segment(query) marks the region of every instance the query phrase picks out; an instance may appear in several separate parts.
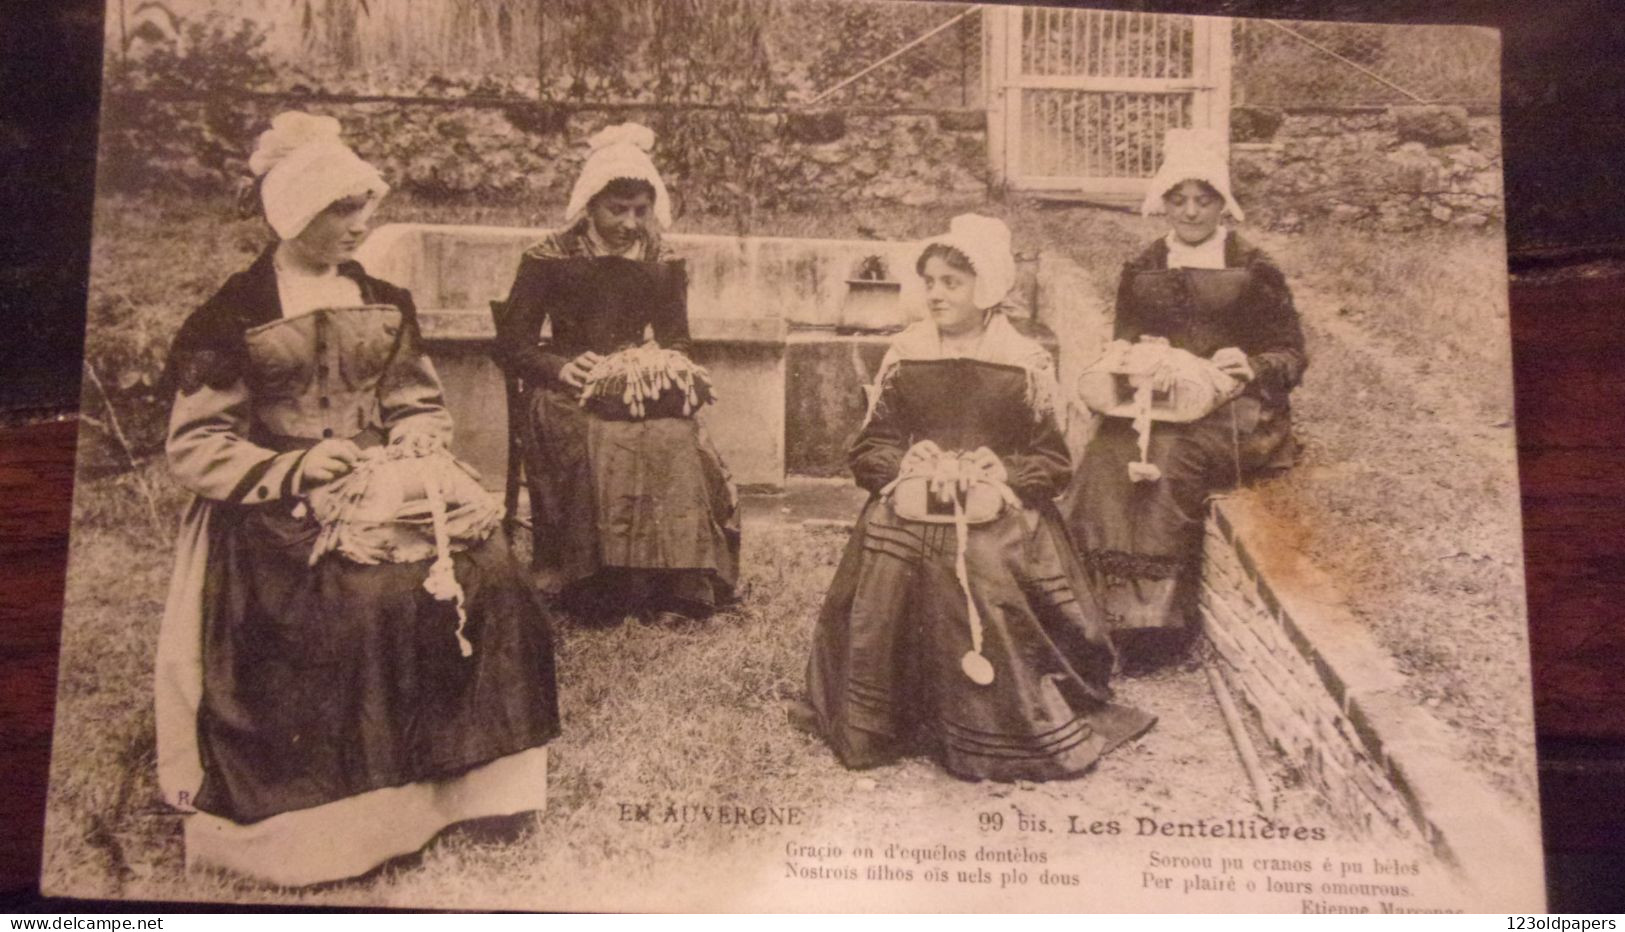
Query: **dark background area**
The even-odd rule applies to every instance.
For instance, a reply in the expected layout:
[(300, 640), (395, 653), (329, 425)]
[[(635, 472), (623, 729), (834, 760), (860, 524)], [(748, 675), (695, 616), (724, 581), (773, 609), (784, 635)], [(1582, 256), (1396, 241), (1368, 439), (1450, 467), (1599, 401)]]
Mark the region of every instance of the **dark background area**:
[[(1521, 478), (1524, 498), (1526, 560), (1537, 692), (1566, 700), (1537, 720), (1552, 910), (1625, 911), (1625, 688), (1618, 683), (1625, 668), (1625, 522), (1619, 521), (1625, 501), (1625, 339), (1618, 309), (1625, 308), (1625, 213), (1617, 203), (1625, 150), (1625, 6), (1603, 0), (1145, 0), (1113, 6), (1148, 11), (1399, 23), (1430, 22), (1493, 26), (1503, 31), (1503, 123)], [(101, 0), (0, 0), (0, 336), (0, 656), (0, 904), (0, 910), (41, 908), (83, 911), (90, 905), (40, 901), (36, 889), (74, 447), (73, 409), (77, 406), (94, 178), (103, 13)]]

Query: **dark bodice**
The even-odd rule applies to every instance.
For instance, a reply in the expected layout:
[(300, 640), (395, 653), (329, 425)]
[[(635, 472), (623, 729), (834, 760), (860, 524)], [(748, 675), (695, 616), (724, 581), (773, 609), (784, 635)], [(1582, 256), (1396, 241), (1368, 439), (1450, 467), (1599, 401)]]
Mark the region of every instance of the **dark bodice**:
[(1290, 291), (1279, 269), (1260, 251), (1231, 232), (1225, 241), (1225, 269), (1169, 269), (1167, 243), (1160, 239), (1124, 267), (1118, 290), (1114, 338), (1133, 341), (1143, 336), (1165, 337), (1175, 347), (1206, 358), (1221, 348), (1236, 347), (1246, 354), (1256, 376), (1244, 391), (1271, 407), (1286, 409), (1289, 391), (1299, 383), (1308, 361), (1299, 317)]
[(1228, 346), (1240, 346), (1250, 336), (1245, 332), (1243, 303), (1253, 274), (1247, 269), (1174, 269), (1133, 272), (1129, 284), (1130, 294), (1141, 327), (1145, 333), (1166, 337), (1172, 345), (1203, 357), (1210, 357), (1215, 351)]
[(1021, 367), (961, 358), (925, 360), (902, 360), (882, 376), (874, 409), (850, 449), (849, 460), (858, 484), (875, 493), (898, 476), (902, 456), (916, 443), (928, 439), (945, 451), (971, 451), (984, 446), (999, 456), (1008, 474), (1007, 484), (1019, 495), (1033, 504), (1053, 498), (1064, 487), (1071, 475), (1070, 457), (1052, 411), (1035, 409), (1029, 372)]
[(945, 450), (967, 451), (985, 446), (1003, 457), (1028, 446), (1037, 424), (1027, 396), (1028, 376), (1023, 368), (961, 358), (929, 361), (902, 360), (884, 384), (882, 403), (890, 407), (889, 415), (908, 430), (910, 444), (929, 439)]
[[(544, 384), (554, 383), (564, 365), (585, 351), (607, 354), (643, 342), (648, 329), (661, 346), (686, 352), (689, 345), (686, 266), (681, 260), (639, 261), (619, 257), (567, 258), (541, 258), (527, 254), (522, 263), (496, 336), (495, 356), (506, 369)], [(537, 346), (544, 322), (551, 322), (551, 341)]]

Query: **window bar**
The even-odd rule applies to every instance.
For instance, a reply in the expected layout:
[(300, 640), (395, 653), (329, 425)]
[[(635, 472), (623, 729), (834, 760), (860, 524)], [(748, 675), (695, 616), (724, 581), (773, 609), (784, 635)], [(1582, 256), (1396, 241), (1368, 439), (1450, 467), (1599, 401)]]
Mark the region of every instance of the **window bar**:
[(1019, 144), (1017, 174), (1026, 175), (1033, 173), (1029, 169), (1032, 159), (1033, 147), (1031, 143), (1033, 120), (1031, 112), (1032, 106), (1031, 102), (1032, 92), (1024, 89), (1019, 91)]
[(1045, 175), (1058, 175), (1061, 162), (1061, 94), (1050, 91), (1050, 153), (1050, 160)]
[(1066, 123), (1065, 105), (1066, 91), (1053, 91), (1052, 95), (1055, 106), (1054, 139), (1054, 154), (1051, 175), (1064, 175), (1064, 167), (1067, 163), (1065, 127)]
[(1173, 76), (1182, 78), (1186, 77), (1185, 61), (1183, 48), (1185, 36), (1187, 32), (1187, 17), (1176, 17), (1170, 25), (1170, 67), (1174, 69)]
[(1112, 11), (1103, 11), (1102, 16), (1101, 50), (1102, 74), (1108, 76), (1117, 76), (1116, 63), (1112, 44), (1116, 18), (1116, 13)]
[(1093, 74), (1093, 60), (1090, 47), (1091, 35), (1091, 11), (1082, 10), (1077, 12), (1080, 35), (1080, 62), (1076, 73), (1081, 76)]
[(1122, 135), (1125, 141), (1122, 174), (1131, 177), (1137, 174), (1138, 157), (1137, 150), (1138, 146), (1137, 131), (1135, 126), (1134, 113), (1137, 103), (1133, 96), (1127, 93), (1119, 95), (1120, 99)]
[(1025, 173), (1031, 175), (1041, 175), (1043, 158), (1042, 91), (1034, 89), (1023, 92), (1029, 101), (1030, 118), (1027, 122), (1023, 137), (1025, 148), (1024, 160)]
[(1072, 73), (1070, 62), (1071, 55), (1070, 34), (1071, 19), (1072, 11), (1063, 9), (1059, 14), (1057, 29), (1058, 58), (1059, 74), (1068, 75)]
[(1065, 157), (1064, 172), (1070, 176), (1076, 176), (1078, 159), (1077, 144), (1078, 121), (1077, 116), (1077, 93), (1069, 90), (1066, 94), (1065, 103)]
[(1123, 158), (1119, 174), (1134, 175), (1134, 99), (1126, 94), (1118, 94), (1118, 140)]
[(1136, 102), (1133, 96), (1126, 93), (1119, 95), (1121, 112), (1120, 116), (1121, 136), (1124, 142), (1123, 149), (1122, 175), (1131, 176), (1137, 174), (1137, 152), (1138, 142), (1134, 116)]
[(1078, 157), (1080, 173), (1086, 177), (1094, 174), (1094, 157), (1092, 149), (1096, 136), (1094, 123), (1090, 117), (1093, 95), (1088, 93), (1080, 93), (1077, 98), (1075, 114), (1078, 125)]
[(1084, 119), (1089, 125), (1089, 145), (1084, 146), (1085, 156), (1085, 171), (1093, 180), (1100, 176), (1100, 94), (1089, 94), (1089, 99), (1085, 100)]
[(1021, 25), (1020, 66), (1020, 73), (1024, 75), (1032, 73), (1031, 60), (1031, 49), (1032, 21), (1035, 11), (1030, 8), (1023, 8), (1020, 15)]
[(1074, 93), (1072, 102), (1073, 134), (1073, 158), (1075, 171), (1081, 177), (1088, 176), (1087, 123), (1087, 93), (1079, 91)]
[(1137, 172), (1137, 150), (1138, 142), (1134, 116), (1136, 102), (1133, 96), (1126, 93), (1119, 95), (1121, 112), (1120, 122), (1123, 145), (1122, 175), (1133, 177)]
[(1061, 10), (1050, 10), (1050, 15), (1046, 20), (1043, 38), (1043, 50), (1045, 50), (1045, 59), (1048, 64), (1048, 75), (1058, 75), (1062, 72), (1057, 59), (1062, 50), (1058, 40), (1061, 35)]
[(1046, 91), (1038, 90), (1033, 92), (1035, 100), (1034, 145), (1033, 173), (1042, 176), (1048, 173), (1050, 134), (1048, 119), (1049, 99)]
[(1155, 63), (1153, 58), (1154, 48), (1151, 41), (1154, 31), (1153, 14), (1140, 12), (1134, 36), (1134, 46), (1139, 78), (1154, 77), (1154, 69)]
[(1042, 130), (1042, 93), (1036, 90), (1027, 92), (1031, 102), (1031, 120), (1026, 138), (1030, 143), (1030, 155), (1026, 159), (1029, 173), (1035, 175), (1042, 174), (1043, 143)]
[(1132, 168), (1131, 177), (1139, 177), (1143, 175), (1143, 164), (1144, 160), (1143, 137), (1144, 130), (1142, 113), (1145, 100), (1144, 95), (1136, 94), (1130, 98), (1130, 110), (1129, 119), (1133, 128), (1130, 137), (1133, 141), (1132, 152)]
[(1102, 25), (1104, 13), (1091, 10), (1088, 15), (1091, 50), (1091, 56), (1089, 73), (1094, 76), (1100, 76), (1104, 74), (1104, 50), (1102, 38)]
[(1113, 95), (1106, 94), (1101, 97), (1102, 118), (1100, 126), (1101, 134), (1101, 172), (1103, 177), (1114, 177), (1117, 173), (1115, 166), (1116, 162), (1116, 155), (1113, 149), (1113, 141), (1115, 137), (1113, 114), (1115, 108)]
[(1128, 22), (1126, 30), (1126, 48), (1128, 56), (1132, 63), (1132, 70), (1135, 77), (1144, 77), (1143, 45), (1141, 41), (1144, 13), (1132, 13)]
[(1081, 33), (1080, 29), (1084, 14), (1076, 10), (1072, 10), (1068, 12), (1069, 24), (1069, 31), (1071, 46), (1071, 55), (1069, 67), (1069, 73), (1074, 76), (1082, 74), (1080, 44)]
[(1173, 76), (1170, 39), (1171, 35), (1171, 25), (1167, 16), (1159, 16), (1155, 39), (1157, 62), (1157, 72), (1156, 76), (1165, 79)]
[(1151, 135), (1151, 151), (1153, 162), (1159, 167), (1163, 159), (1162, 144), (1165, 137), (1168, 120), (1168, 109), (1171, 98), (1167, 95), (1159, 95), (1155, 102), (1155, 116), (1150, 127)]
[(1190, 79), (1196, 78), (1196, 54), (1195, 50), (1196, 34), (1196, 20), (1192, 17), (1185, 17), (1185, 27), (1181, 32), (1182, 44), (1182, 49), (1180, 61), (1183, 71), (1183, 77)]
[(1124, 15), (1124, 48), (1125, 76), (1137, 77), (1139, 65), (1135, 38), (1135, 34), (1139, 13), (1129, 12)]
[(1090, 73), (1095, 76), (1106, 76), (1108, 72), (1105, 62), (1104, 27), (1110, 13), (1106, 11), (1091, 11), (1089, 15), (1090, 39), (1092, 54)]
[(1132, 50), (1131, 28), (1135, 14), (1131, 12), (1124, 12), (1119, 14), (1119, 40), (1118, 47), (1119, 75), (1132, 78), (1134, 65)]
[(1065, 53), (1064, 38), (1065, 10), (1056, 10), (1054, 21), (1051, 28), (1050, 43), (1053, 49), (1053, 55), (1052, 74), (1062, 75), (1066, 73), (1064, 57)]
[(1055, 158), (1053, 174), (1058, 175), (1067, 175), (1070, 161), (1066, 131), (1067, 123), (1067, 100), (1069, 92), (1059, 91), (1055, 93), (1056, 115)]
[(1161, 163), (1160, 148), (1165, 126), (1168, 100), (1167, 95), (1159, 94), (1151, 100), (1151, 114), (1147, 127), (1148, 143), (1147, 147), (1148, 159), (1148, 175), (1154, 175)]
[(1055, 175), (1069, 175), (1071, 162), (1068, 129), (1068, 108), (1070, 92), (1059, 90), (1056, 94), (1057, 119), (1056, 158)]
[(1124, 38), (1126, 13), (1114, 13), (1112, 51), (1113, 75), (1119, 77), (1126, 76), (1127, 72), (1125, 65), (1124, 50)]
[(1143, 78), (1152, 76), (1152, 71), (1150, 57), (1153, 48), (1146, 40), (1146, 35), (1149, 27), (1154, 31), (1154, 24), (1150, 23), (1150, 14), (1140, 13), (1137, 16), (1137, 28), (1135, 32), (1135, 45), (1137, 52), (1137, 60), (1138, 76)]
[(1033, 73), (1037, 75), (1048, 75), (1047, 27), (1050, 14), (1048, 8), (1040, 8), (1035, 11), (1035, 20), (1032, 39), (1034, 60), (1033, 67)]
[(1114, 149), (1114, 143), (1116, 136), (1114, 114), (1116, 108), (1114, 95), (1107, 94), (1102, 97), (1103, 118), (1102, 123), (1102, 159), (1103, 177), (1114, 177), (1118, 174), (1116, 168), (1117, 155)]
[(1150, 119), (1150, 96), (1142, 93), (1138, 98), (1136, 109), (1137, 116), (1135, 138), (1136, 176), (1143, 177), (1149, 174), (1146, 169), (1147, 141), (1149, 135)]
[(1148, 99), (1148, 108), (1145, 132), (1146, 143), (1144, 149), (1146, 156), (1147, 168), (1145, 174), (1149, 176), (1155, 173), (1159, 162), (1157, 148), (1158, 138), (1158, 129), (1161, 124), (1165, 100), (1161, 94)]
[(1108, 58), (1107, 35), (1110, 13), (1106, 11), (1100, 11), (1095, 20), (1096, 31), (1095, 40), (1097, 48), (1096, 61), (1096, 71), (1098, 75), (1103, 76), (1109, 75), (1110, 69)]
[(1116, 174), (1113, 168), (1113, 154), (1111, 150), (1112, 129), (1111, 116), (1111, 95), (1102, 93), (1098, 103), (1100, 119), (1098, 124), (1099, 142), (1099, 172), (1101, 177), (1110, 177)]

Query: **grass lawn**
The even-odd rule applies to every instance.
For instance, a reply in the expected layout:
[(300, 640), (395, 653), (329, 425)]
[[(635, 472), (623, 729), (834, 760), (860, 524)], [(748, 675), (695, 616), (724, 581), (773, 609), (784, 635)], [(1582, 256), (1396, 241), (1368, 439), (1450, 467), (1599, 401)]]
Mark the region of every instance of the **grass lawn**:
[[(1062, 811), (1102, 817), (1248, 814), (1250, 790), (1199, 669), (1190, 668), (1119, 682), (1120, 698), (1160, 716), (1150, 735), (1116, 752), (1080, 782), (1017, 786), (963, 783), (920, 759), (857, 774), (844, 770), (823, 745), (788, 726), (783, 704), (799, 693), (814, 614), (847, 533), (834, 524), (780, 518), (772, 500), (752, 503), (746, 534), (744, 594), (740, 607), (684, 629), (561, 626), (559, 672), (565, 734), (551, 746), (548, 812), (499, 843), (470, 832), (451, 831), (425, 852), (360, 880), (292, 894), (311, 903), (433, 904), (441, 907), (556, 904), (560, 880), (666, 878), (686, 859), (737, 856), (738, 832), (711, 825), (629, 827), (619, 822), (620, 803), (800, 806), (808, 824), (752, 849), (770, 858), (790, 839), (859, 837), (933, 844), (945, 838), (976, 846), (978, 812)], [(179, 819), (158, 804), (153, 752), (150, 667), (172, 550), (155, 535), (128, 479), (93, 479), (80, 489), (67, 611), (74, 622), (65, 632), (45, 872), (46, 886), (91, 895), (168, 899), (286, 900), (289, 894), (218, 873), (183, 871)], [(1280, 764), (1271, 765), (1285, 821), (1332, 825), (1318, 799)], [(612, 890), (572, 886), (574, 902), (625, 902)], [(181, 496), (154, 471), (168, 511)], [(926, 839), (916, 834), (922, 813), (942, 830)]]
[[(1344, 586), (1356, 611), (1411, 675), (1415, 698), (1453, 726), (1465, 758), (1520, 805), (1533, 805), (1534, 789), (1513, 456), (1504, 272), (1496, 238), (1448, 231), (1387, 241), (1327, 228), (1293, 236), (1255, 235), (1286, 271), (1308, 328), (1312, 364), (1294, 403), (1306, 457), (1294, 472), (1247, 492), (1302, 530), (1298, 544)], [(319, 902), (517, 904), (559, 880), (614, 862), (622, 884), (674, 856), (719, 855), (734, 837), (709, 826), (629, 831), (614, 822), (619, 802), (804, 803), (819, 830), (844, 831), (858, 812), (879, 835), (924, 805), (940, 813), (947, 831), (974, 834), (973, 813), (988, 806), (1067, 805), (1107, 813), (1243, 812), (1248, 790), (1199, 671), (1176, 671), (1121, 683), (1123, 699), (1159, 714), (1157, 729), (1077, 783), (1011, 788), (962, 783), (919, 761), (854, 775), (784, 721), (781, 703), (799, 689), (811, 621), (845, 535), (837, 528), (759, 519), (747, 527), (743, 605), (689, 631), (627, 626), (561, 631), (560, 674), (566, 733), (554, 746), (549, 812), (506, 844), (460, 832), (369, 879), (299, 894)], [(177, 818), (157, 806), (152, 744), (151, 663), (181, 496), (153, 462), (137, 477), (113, 474), (106, 439), (85, 430), (68, 587), (45, 875), (48, 888), (139, 897), (256, 899), (271, 892), (216, 874), (184, 874)], [(156, 439), (154, 415), (133, 404), (183, 315), (260, 248), (259, 226), (204, 203), (143, 204), (113, 199), (100, 202), (91, 291), (91, 359), (104, 361), (129, 433)], [(1158, 229), (1140, 218), (1105, 211), (1012, 204), (990, 207), (1011, 221), (1020, 251), (1061, 251), (1089, 270), (1098, 294), (1112, 294), (1120, 263)], [(764, 219), (764, 234), (917, 238), (946, 228), (943, 210), (890, 210)], [(378, 219), (529, 225), (533, 211), (392, 202)], [(1317, 818), (1318, 803), (1303, 790), (1287, 794), (1286, 817)], [(728, 222), (688, 218), (679, 230), (728, 232)], [(149, 517), (145, 490), (155, 494), (159, 520)], [(1290, 788), (1294, 777), (1276, 765), (1276, 783)], [(469, 870), (490, 881), (470, 888)]]

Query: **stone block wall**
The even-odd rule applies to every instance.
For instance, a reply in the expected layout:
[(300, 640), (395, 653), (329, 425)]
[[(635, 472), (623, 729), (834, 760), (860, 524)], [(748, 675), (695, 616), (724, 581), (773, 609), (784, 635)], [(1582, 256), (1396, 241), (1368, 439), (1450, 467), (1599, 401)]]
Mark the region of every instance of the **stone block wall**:
[(1440, 856), (1487, 889), (1505, 895), (1516, 889), (1538, 897), (1541, 877), (1537, 818), (1511, 811), (1505, 800), (1468, 769), (1452, 736), (1406, 692), (1406, 677), (1353, 615), (1331, 579), (1282, 542), (1290, 536), (1243, 491), (1215, 502), (1206, 526), (1200, 606), (1205, 635), (1217, 652), (1225, 679), (1256, 712), (1264, 732), (1350, 827), (1363, 831), (1386, 826), (1403, 835), (1418, 836)]
[[(533, 206), (536, 224), (557, 223), (585, 154), (585, 141), (603, 126), (632, 119), (657, 130), (656, 156), (680, 210), (729, 214), (744, 196), (759, 210), (802, 210), (860, 204), (866, 207), (978, 204), (989, 194), (985, 115), (977, 110), (766, 112), (739, 115), (646, 108), (592, 109), (590, 105), (551, 106), (517, 98), (511, 105), (423, 101), (322, 101), (292, 95), (237, 100), (230, 127), (222, 126), (201, 101), (159, 99), (142, 104), (166, 129), (161, 137), (140, 140), (128, 157), (103, 166), (103, 184), (138, 191), (175, 186), (208, 193), (228, 192), (246, 173), (246, 159), (258, 134), (278, 111), (294, 108), (338, 118), (357, 153), (377, 165), (395, 189), (431, 201), (505, 202)], [(687, 141), (668, 138), (679, 120)], [(242, 138), (221, 138), (228, 129)]]
[(1454, 105), (1303, 111), (1278, 111), (1242, 107), (1233, 111), (1232, 176), (1237, 195), (1252, 220), (1273, 229), (1292, 231), (1309, 221), (1325, 220), (1382, 231), (1409, 231), (1431, 226), (1479, 227), (1504, 224), (1500, 116), (1471, 113)]
[[(1319, 656), (1299, 621), (1284, 608), (1267, 580), (1261, 578), (1222, 510), (1206, 525), (1203, 576), (1199, 600), (1205, 633), (1221, 659), (1226, 680), (1258, 713), (1263, 730), (1283, 755), (1328, 802), (1341, 821), (1366, 834), (1377, 828), (1378, 818), (1389, 827), (1408, 831), (1412, 824), (1403, 799), (1389, 783), (1379, 756), (1375, 761), (1315, 662)], [(1390, 672), (1378, 668), (1370, 672), (1381, 677)]]

